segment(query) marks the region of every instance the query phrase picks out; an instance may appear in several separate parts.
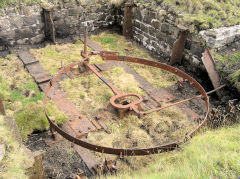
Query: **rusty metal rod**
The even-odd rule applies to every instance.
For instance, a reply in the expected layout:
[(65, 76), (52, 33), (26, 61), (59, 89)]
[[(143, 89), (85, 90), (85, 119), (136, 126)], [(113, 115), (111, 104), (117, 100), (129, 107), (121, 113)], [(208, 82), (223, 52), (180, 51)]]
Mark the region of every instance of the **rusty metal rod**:
[[(197, 95), (199, 96), (196, 96), (186, 99), (170, 104), (159, 108), (151, 109), (150, 111), (144, 112), (140, 112), (141, 115), (145, 115), (155, 112), (171, 107), (177, 105), (190, 101), (194, 99), (200, 98), (204, 97), (201, 95)], [(225, 84), (213, 90), (206, 93), (208, 95), (217, 91), (225, 87), (226, 86)]]
[(115, 88), (111, 83), (98, 72), (94, 66), (87, 62), (84, 64), (95, 74), (99, 77), (99, 79), (103, 81), (112, 91), (115, 95), (121, 95), (122, 93)]

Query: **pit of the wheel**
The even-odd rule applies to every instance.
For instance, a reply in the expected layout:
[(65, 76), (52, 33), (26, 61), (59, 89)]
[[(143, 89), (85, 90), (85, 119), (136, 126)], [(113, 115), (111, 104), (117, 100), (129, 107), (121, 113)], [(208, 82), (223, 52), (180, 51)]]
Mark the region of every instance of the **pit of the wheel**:
[[(44, 96), (44, 105), (46, 105), (48, 96), (51, 90), (62, 76), (73, 70), (78, 71), (79, 75), (83, 73), (82, 69), (87, 69), (91, 71), (96, 75), (113, 91), (113, 95), (110, 101), (111, 105), (117, 109), (120, 109), (119, 118), (121, 117), (121, 110), (128, 115), (128, 112), (134, 113), (138, 118), (140, 118), (175, 105), (178, 105), (196, 98), (201, 98), (204, 100), (206, 107), (206, 112), (199, 125), (194, 128), (181, 137), (181, 139), (170, 143), (163, 143), (160, 145), (143, 148), (138, 148), (133, 146), (130, 148), (121, 148), (105, 146), (94, 144), (84, 139), (82, 134), (73, 136), (65, 131), (51, 120), (46, 112), (46, 116), (50, 124), (51, 129), (55, 131), (68, 140), (74, 143), (90, 150), (108, 154), (123, 155), (131, 156), (138, 155), (145, 155), (154, 154), (167, 151), (173, 150), (178, 147), (181, 143), (185, 141), (194, 135), (206, 122), (209, 109), (209, 102), (208, 97), (203, 87), (194, 79), (180, 70), (171, 66), (159, 62), (149, 61), (144, 59), (128, 57), (124, 56), (120, 56), (116, 53), (110, 52), (98, 52), (104, 60), (119, 61), (134, 63), (161, 69), (165, 70), (178, 76), (189, 82), (194, 88), (196, 88), (200, 95), (180, 101), (170, 103), (164, 106), (160, 106), (156, 108), (148, 110), (149, 111), (140, 110), (139, 105), (143, 100), (141, 96), (136, 94), (123, 94), (119, 91), (106, 79), (100, 74), (94, 66), (89, 63), (91, 60), (91, 56), (85, 57), (82, 61), (78, 63), (74, 63), (62, 68), (58, 73), (51, 81), (46, 90)], [(129, 104), (117, 104), (115, 101), (124, 97), (128, 97), (130, 96), (134, 96), (138, 98), (138, 100), (134, 102), (130, 102)], [(98, 121), (102, 121), (101, 115), (99, 115), (96, 120)], [(90, 54), (97, 54), (95, 52)]]

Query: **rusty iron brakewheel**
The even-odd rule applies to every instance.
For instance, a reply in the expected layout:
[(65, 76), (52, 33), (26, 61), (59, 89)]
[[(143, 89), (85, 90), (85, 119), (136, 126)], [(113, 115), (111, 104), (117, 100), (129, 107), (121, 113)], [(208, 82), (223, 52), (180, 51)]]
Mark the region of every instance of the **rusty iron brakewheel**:
[[(100, 54), (104, 60), (109, 60), (118, 61), (129, 62), (146, 65), (165, 70), (174, 74), (186, 80), (197, 89), (200, 93), (200, 95), (177, 102), (168, 105), (160, 108), (153, 109), (147, 112), (142, 111), (138, 111), (134, 106), (141, 102), (141, 97), (137, 95), (133, 94), (128, 94), (124, 95), (115, 89), (112, 84), (111, 84), (91, 65), (89, 63), (90, 58), (83, 52), (82, 55), (84, 58), (81, 64), (83, 64), (96, 74), (104, 83), (110, 87), (115, 95), (111, 99), (111, 104), (117, 108), (123, 108), (127, 107), (134, 111), (140, 117), (159, 110), (186, 102), (197, 98), (201, 98), (205, 101), (206, 109), (206, 113), (204, 118), (200, 124), (193, 130), (183, 137), (183, 140), (154, 147), (150, 148), (142, 148), (130, 149), (114, 148), (96, 145), (89, 143), (75, 137), (64, 131), (57, 125), (51, 120), (47, 113), (46, 108), (47, 100), (49, 92), (53, 86), (61, 77), (72, 69), (76, 66), (80, 67), (80, 63), (73, 63), (61, 69), (56, 76), (54, 76), (48, 85), (45, 92), (43, 101), (45, 110), (45, 114), (50, 124), (50, 127), (57, 132), (66, 139), (74, 143), (87, 149), (98, 152), (109, 154), (133, 156), (146, 155), (159, 153), (173, 150), (177, 148), (180, 144), (191, 138), (194, 134), (198, 132), (201, 127), (206, 124), (209, 111), (209, 99), (207, 94), (203, 87), (194, 79), (190, 76), (178, 69), (174, 67), (158, 62), (150, 61), (143, 59), (124, 56), (120, 56), (115, 52), (110, 52), (103, 51), (99, 52), (94, 52), (90, 54)], [(115, 99), (123, 97), (123, 96), (136, 96), (139, 100), (126, 106), (118, 105), (115, 104)]]

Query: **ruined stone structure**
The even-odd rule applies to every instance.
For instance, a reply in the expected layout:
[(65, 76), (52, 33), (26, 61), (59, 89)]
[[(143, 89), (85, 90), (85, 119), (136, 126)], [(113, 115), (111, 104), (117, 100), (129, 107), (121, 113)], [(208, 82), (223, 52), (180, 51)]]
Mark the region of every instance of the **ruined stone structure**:
[[(83, 33), (84, 25), (87, 23), (90, 31), (93, 31), (102, 27), (106, 27), (113, 24), (117, 17), (113, 15), (116, 14), (115, 9), (105, 1), (100, 1), (97, 3), (93, 2), (90, 5), (89, 2), (80, 4), (70, 2), (68, 3), (58, 3), (58, 5), (53, 7), (53, 20), (56, 31), (56, 37), (65, 37), (78, 34), (81, 32)], [(34, 44), (42, 42), (45, 39), (44, 30), (43, 7), (39, 5), (31, 5), (33, 6), (15, 7), (8, 7), (0, 10), (0, 46), (7, 45), (9, 46), (25, 44)]]
[[(53, 6), (53, 21), (55, 28), (56, 37), (63, 37), (76, 36), (84, 32), (84, 25), (88, 25), (88, 29), (92, 32), (103, 27), (111, 27), (111, 25), (116, 24), (123, 25), (124, 13), (124, 4), (117, 6), (111, 5), (108, 0), (104, 0), (72, 2), (64, 0), (60, 0), (57, 5)], [(182, 16), (182, 14), (176, 14), (173, 9), (158, 5), (154, 5), (150, 3), (143, 3), (136, 0), (133, 10), (133, 38), (149, 50), (159, 55), (168, 61), (170, 59), (173, 45), (179, 34), (178, 22), (177, 17)], [(25, 44), (35, 44), (40, 43), (45, 40), (43, 8), (41, 5), (31, 5), (33, 6), (15, 7), (9, 7), (0, 9), (0, 50), (5, 48), (3, 46), (11, 46)], [(183, 57), (185, 62), (189, 64), (190, 70), (195, 70), (196, 68), (205, 69), (201, 60), (202, 54), (207, 46), (211, 48), (220, 48), (228, 44), (239, 40), (240, 32), (240, 26), (235, 26), (233, 27), (216, 29), (199, 32), (191, 32), (188, 34)]]

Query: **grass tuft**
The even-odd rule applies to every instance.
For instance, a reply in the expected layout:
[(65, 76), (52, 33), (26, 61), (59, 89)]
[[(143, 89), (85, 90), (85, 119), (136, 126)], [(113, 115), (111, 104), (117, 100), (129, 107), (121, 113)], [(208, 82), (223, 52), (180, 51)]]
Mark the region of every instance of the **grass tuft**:
[[(22, 137), (26, 141), (28, 135), (35, 131), (42, 131), (48, 129), (48, 123), (45, 116), (43, 106), (41, 101), (43, 100), (43, 93), (39, 91), (38, 87), (30, 75), (25, 70), (21, 62), (16, 55), (11, 54), (5, 59), (0, 58), (0, 93), (3, 98), (3, 103), (4, 101), (6, 111), (8, 116), (14, 116)], [(67, 120), (66, 116), (61, 112), (59, 111), (57, 107), (54, 103), (50, 102), (47, 109), (50, 115), (54, 118), (56, 123), (59, 124)]]
[(240, 173), (240, 139), (240, 126), (239, 124), (235, 126), (215, 131), (209, 131), (204, 134), (194, 137), (182, 150), (156, 155), (152, 160), (149, 166), (143, 168), (139, 171), (132, 171), (126, 170), (123, 173), (116, 176), (110, 176), (106, 178), (147, 178), (151, 179), (156, 178), (184, 178), (188, 179), (195, 178), (235, 178), (239, 177)]
[(0, 144), (5, 144), (6, 149), (6, 153), (4, 158), (0, 165), (0, 178), (16, 178), (23, 179), (28, 178), (26, 169), (29, 163), (33, 161), (30, 161), (30, 160), (22, 146), (15, 140), (10, 131), (12, 130), (7, 127), (7, 126), (4, 120), (6, 120), (0, 114)]
[[(154, 59), (150, 57), (148, 53), (144, 50), (131, 42), (127, 41), (123, 36), (117, 34), (103, 33), (97, 36), (91, 36), (91, 39), (102, 45), (104, 49), (111, 51), (117, 51), (121, 55), (131, 56), (140, 58), (144, 58), (148, 60), (154, 61)], [(153, 85), (158, 88), (159, 87), (167, 87), (173, 85), (178, 81), (178, 77), (175, 75), (166, 71), (156, 68), (148, 66), (141, 65), (129, 63), (128, 65), (132, 68), (142, 76)]]

